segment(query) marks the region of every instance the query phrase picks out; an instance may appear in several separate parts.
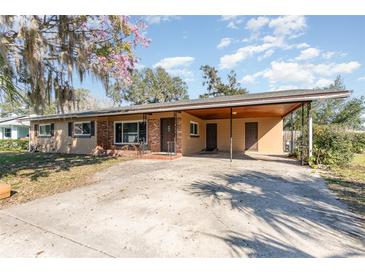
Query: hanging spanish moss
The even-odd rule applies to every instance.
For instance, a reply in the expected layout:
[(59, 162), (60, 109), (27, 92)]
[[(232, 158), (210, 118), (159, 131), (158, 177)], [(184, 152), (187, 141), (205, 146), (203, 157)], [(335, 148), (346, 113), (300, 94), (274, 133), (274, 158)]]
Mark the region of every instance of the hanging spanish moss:
[(131, 24), (129, 16), (78, 16), (53, 15), (49, 16), (1, 16), (0, 23), (0, 61), (6, 70), (6, 75), (0, 73), (0, 96), (5, 94), (4, 85), (13, 84), (13, 89), (6, 88), (6, 92), (16, 95), (16, 90), (24, 90), (34, 112), (41, 115), (53, 99), (56, 103), (57, 112), (62, 113), (68, 110), (75, 99), (75, 94), (72, 84), (76, 73), (82, 82), (85, 74), (89, 73), (103, 83), (104, 88), (108, 92), (110, 86), (119, 83), (123, 85), (130, 83), (131, 74), (135, 67), (137, 59), (134, 54), (134, 50), (138, 45), (147, 46), (149, 41), (140, 33), (146, 27), (141, 20)]

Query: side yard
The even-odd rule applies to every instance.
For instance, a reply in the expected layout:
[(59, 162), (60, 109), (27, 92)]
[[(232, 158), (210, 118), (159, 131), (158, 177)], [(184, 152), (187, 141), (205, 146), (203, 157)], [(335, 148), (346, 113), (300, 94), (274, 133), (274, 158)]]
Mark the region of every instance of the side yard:
[(16, 152), (0, 152), (0, 183), (6, 183), (11, 185), (13, 192), (11, 198), (0, 200), (0, 209), (8, 206), (24, 202), (70, 190), (76, 187), (92, 183), (92, 175), (99, 171), (125, 159), (124, 158), (102, 157), (95, 157), (87, 155), (51, 154), (41, 153)]
[(337, 194), (338, 197), (349, 205), (350, 209), (360, 214), (365, 216), (365, 154), (357, 154), (351, 163), (348, 167), (339, 167), (333, 168), (331, 172), (326, 172), (324, 175), (327, 181), (328, 187)]

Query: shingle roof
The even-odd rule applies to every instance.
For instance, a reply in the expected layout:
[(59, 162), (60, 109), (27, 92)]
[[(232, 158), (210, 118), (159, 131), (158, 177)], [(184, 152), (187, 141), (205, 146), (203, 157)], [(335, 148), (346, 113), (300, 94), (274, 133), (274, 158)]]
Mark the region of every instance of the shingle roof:
[(93, 110), (61, 114), (31, 117), (30, 120), (39, 120), (82, 117), (101, 116), (110, 115), (148, 113), (168, 111), (176, 111), (192, 109), (243, 106), (251, 105), (270, 104), (289, 102), (302, 102), (330, 98), (347, 98), (351, 93), (351, 91), (345, 90), (330, 90), (308, 89), (298, 89), (296, 90), (286, 90), (270, 92), (252, 93), (243, 95), (225, 96), (210, 98), (186, 100), (182, 100), (174, 102), (158, 103), (127, 106), (123, 107)]

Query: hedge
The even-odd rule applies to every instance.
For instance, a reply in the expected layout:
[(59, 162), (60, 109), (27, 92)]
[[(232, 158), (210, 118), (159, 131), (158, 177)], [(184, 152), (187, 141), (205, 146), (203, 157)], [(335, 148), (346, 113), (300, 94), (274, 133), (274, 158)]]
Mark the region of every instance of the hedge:
[(0, 151), (17, 151), (28, 150), (29, 139), (3, 139), (1, 140), (0, 141)]
[(313, 133), (313, 157), (309, 158), (309, 163), (313, 165), (324, 165), (329, 167), (338, 166), (345, 166), (350, 164), (354, 156), (354, 153), (362, 153), (365, 148), (365, 134), (361, 133), (357, 133), (345, 130), (343, 126), (331, 124), (333, 125), (315, 125)]

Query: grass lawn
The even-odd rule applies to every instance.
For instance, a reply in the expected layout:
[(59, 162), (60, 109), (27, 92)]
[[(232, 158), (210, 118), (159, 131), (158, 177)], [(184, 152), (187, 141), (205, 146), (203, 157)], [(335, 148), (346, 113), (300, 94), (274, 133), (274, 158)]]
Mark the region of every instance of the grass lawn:
[(56, 193), (67, 191), (76, 187), (92, 183), (92, 176), (97, 172), (126, 159), (122, 158), (102, 157), (95, 157), (87, 155), (51, 154), (43, 153), (14, 152), (0, 152), (0, 183), (6, 183), (11, 185), (14, 193), (10, 198), (6, 199), (0, 200), (0, 208), (32, 200), (41, 197), (52, 195)]
[(365, 216), (365, 154), (357, 154), (349, 167), (337, 168), (333, 169), (330, 173), (325, 175), (328, 183), (328, 187), (336, 193), (340, 199), (347, 203), (352, 210)]

